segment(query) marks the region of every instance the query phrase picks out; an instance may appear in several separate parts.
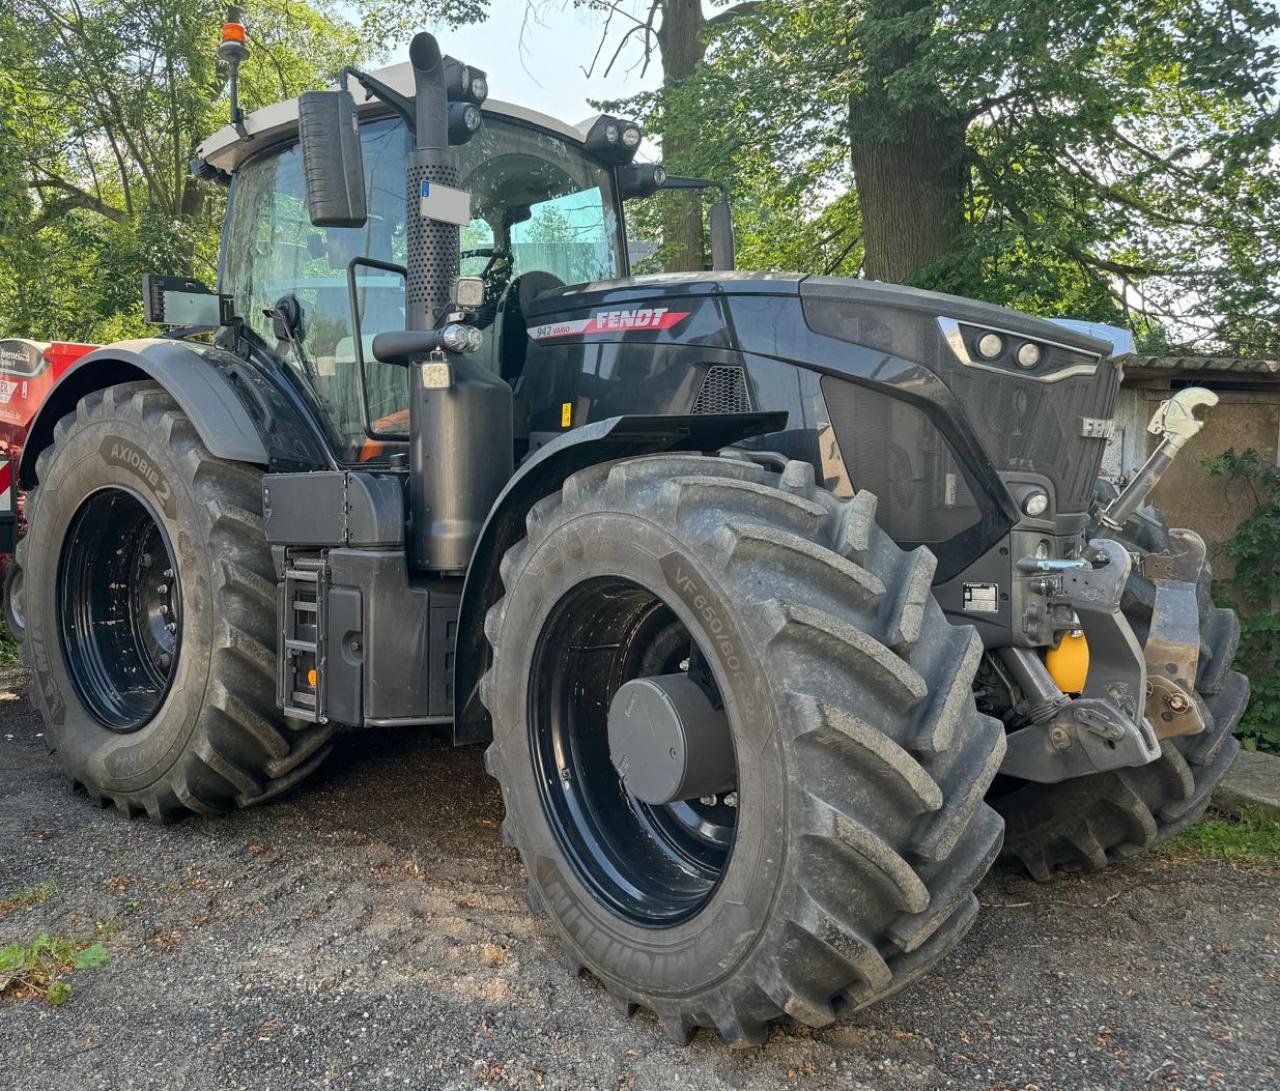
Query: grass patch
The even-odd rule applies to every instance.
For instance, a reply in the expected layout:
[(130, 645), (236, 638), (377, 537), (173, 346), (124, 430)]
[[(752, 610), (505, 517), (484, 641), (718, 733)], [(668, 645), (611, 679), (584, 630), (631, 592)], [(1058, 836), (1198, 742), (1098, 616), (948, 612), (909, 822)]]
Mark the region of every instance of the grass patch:
[(101, 968), (109, 962), (109, 954), (104, 946), (96, 941), (70, 939), (41, 933), (28, 944), (13, 944), (0, 948), (0, 1001), (24, 998), (40, 998), (53, 1007), (60, 1007), (71, 996), (71, 986), (64, 978), (72, 972)]
[(1237, 817), (1211, 813), (1161, 848), (1161, 852), (1174, 855), (1190, 855), (1246, 865), (1280, 867), (1280, 818), (1257, 808), (1250, 808)]
[(53, 882), (44, 882), (33, 887), (0, 896), (0, 919), (12, 913), (43, 904), (57, 888)]
[(0, 669), (20, 665), (20, 652), (19, 645), (9, 630), (6, 622), (0, 617)]

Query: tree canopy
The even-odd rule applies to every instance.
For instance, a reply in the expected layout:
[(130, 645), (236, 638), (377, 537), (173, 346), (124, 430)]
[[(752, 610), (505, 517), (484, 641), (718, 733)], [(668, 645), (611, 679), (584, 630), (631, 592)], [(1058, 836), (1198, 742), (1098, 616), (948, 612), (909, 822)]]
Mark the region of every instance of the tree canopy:
[(679, 170), (732, 178), (741, 228), (742, 262), (869, 276), (958, 292), (1039, 312), (1130, 322), (1151, 342), (1186, 340), (1246, 353), (1278, 354), (1276, 291), (1280, 281), (1280, 116), (1277, 112), (1277, 11), (1271, 4), (1224, 0), (915, 0), (767, 0), (712, 34), (704, 61), (691, 79), (636, 102), (662, 131), (695, 130)]
[[(531, 7), (579, 7), (597, 15), (602, 37), (595, 71), (613, 62), (662, 65), (661, 88), (609, 108), (637, 113), (661, 142), (669, 171), (728, 180), (733, 188), (740, 265), (882, 278), (958, 292), (1038, 312), (1129, 322), (1151, 348), (1175, 343), (1245, 354), (1280, 356), (1276, 295), (1280, 282), (1280, 12), (1263, 0), (587, 0), (526, 0)], [(0, 44), (9, 60), (0, 78), (0, 333), (102, 339), (139, 330), (138, 277), (144, 270), (212, 276), (222, 191), (188, 177), (194, 145), (226, 120), (226, 74), (215, 58), (222, 0), (13, 0), (0, 14)], [(341, 66), (400, 40), (428, 20), (449, 25), (479, 21), (495, 10), (488, 0), (364, 0), (348, 9), (365, 20), (362, 35), (329, 0), (252, 0), (245, 6), (254, 56), (242, 71), (242, 97), (249, 108), (321, 84)], [(632, 232), (658, 244), (657, 259), (672, 268), (700, 266), (705, 256), (696, 203), (683, 194), (631, 205)]]
[[(0, 90), (0, 333), (41, 338), (109, 339), (142, 331), (139, 278), (145, 271), (212, 278), (223, 202), (220, 188), (192, 179), (189, 166), (198, 141), (227, 122), (226, 72), (216, 55), (224, 4), (217, 0), (15, 0), (0, 13), (0, 47), (7, 59)], [(251, 0), (245, 7), (254, 58), (241, 69), (241, 99), (249, 109), (315, 86), (363, 53), (358, 35), (323, 3), (292, 0)]]

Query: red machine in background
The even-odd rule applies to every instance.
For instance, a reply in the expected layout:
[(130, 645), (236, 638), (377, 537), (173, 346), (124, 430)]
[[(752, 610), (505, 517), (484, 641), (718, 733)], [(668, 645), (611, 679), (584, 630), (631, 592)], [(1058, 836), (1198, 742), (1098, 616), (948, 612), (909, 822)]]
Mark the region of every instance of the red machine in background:
[(71, 365), (98, 346), (90, 344), (63, 342), (40, 342), (24, 339), (0, 339), (0, 579), (3, 591), (5, 617), (12, 631), (23, 627), (19, 587), (12, 586), (17, 570), (10, 563), (18, 537), (25, 531), (21, 499), (17, 493), (17, 470), (29, 425), (51, 388)]

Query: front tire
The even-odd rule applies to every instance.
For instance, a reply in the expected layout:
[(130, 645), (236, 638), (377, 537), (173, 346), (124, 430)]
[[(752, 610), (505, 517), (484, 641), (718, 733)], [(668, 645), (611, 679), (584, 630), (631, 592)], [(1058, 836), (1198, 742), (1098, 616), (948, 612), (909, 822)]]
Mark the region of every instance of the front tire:
[[(934, 557), (925, 549), (903, 552), (874, 525), (875, 498), (865, 493), (843, 503), (815, 485), (811, 466), (793, 461), (778, 475), (746, 461), (673, 454), (587, 468), (530, 511), (526, 538), (508, 551), (500, 570), (506, 593), (485, 620), (494, 661), (480, 688), (495, 725), (486, 765), (501, 784), (507, 812), (503, 834), (519, 849), (528, 873), (531, 904), (550, 914), (573, 966), (590, 968), (627, 1012), (639, 1004), (655, 1010), (672, 1039), (685, 1042), (697, 1026), (713, 1026), (731, 1043), (758, 1043), (778, 1016), (817, 1026), (906, 986), (962, 938), (979, 908), (973, 892), (999, 850), (1003, 823), (982, 799), (1005, 751), (1002, 726), (977, 712), (970, 687), (982, 649), (973, 629), (950, 626), (931, 596)], [(613, 693), (629, 678), (705, 666), (729, 716), (737, 769), (736, 804), (730, 815), (722, 798), (652, 808), (633, 798), (608, 763), (605, 718)]]
[(305, 778), (328, 754), (331, 726), (292, 728), (282, 723), (275, 704), (276, 603), (270, 554), (261, 529), (261, 470), (213, 457), (172, 398), (158, 384), (136, 381), (89, 394), (55, 427), (54, 442), (37, 459), (38, 486), (27, 497), (28, 532), (18, 545), (27, 618), (23, 657), (33, 674), (32, 695), (46, 725), (46, 743), (69, 777), (97, 802), (165, 822), (189, 813), (216, 814), (276, 797)]

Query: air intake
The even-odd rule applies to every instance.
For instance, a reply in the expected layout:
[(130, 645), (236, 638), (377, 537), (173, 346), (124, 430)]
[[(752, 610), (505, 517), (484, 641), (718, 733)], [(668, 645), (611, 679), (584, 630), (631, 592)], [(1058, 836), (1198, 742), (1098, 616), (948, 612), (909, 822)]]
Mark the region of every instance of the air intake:
[(754, 408), (746, 374), (743, 368), (737, 366), (717, 365), (711, 367), (705, 376), (692, 408), (693, 414), (732, 414), (752, 412)]

